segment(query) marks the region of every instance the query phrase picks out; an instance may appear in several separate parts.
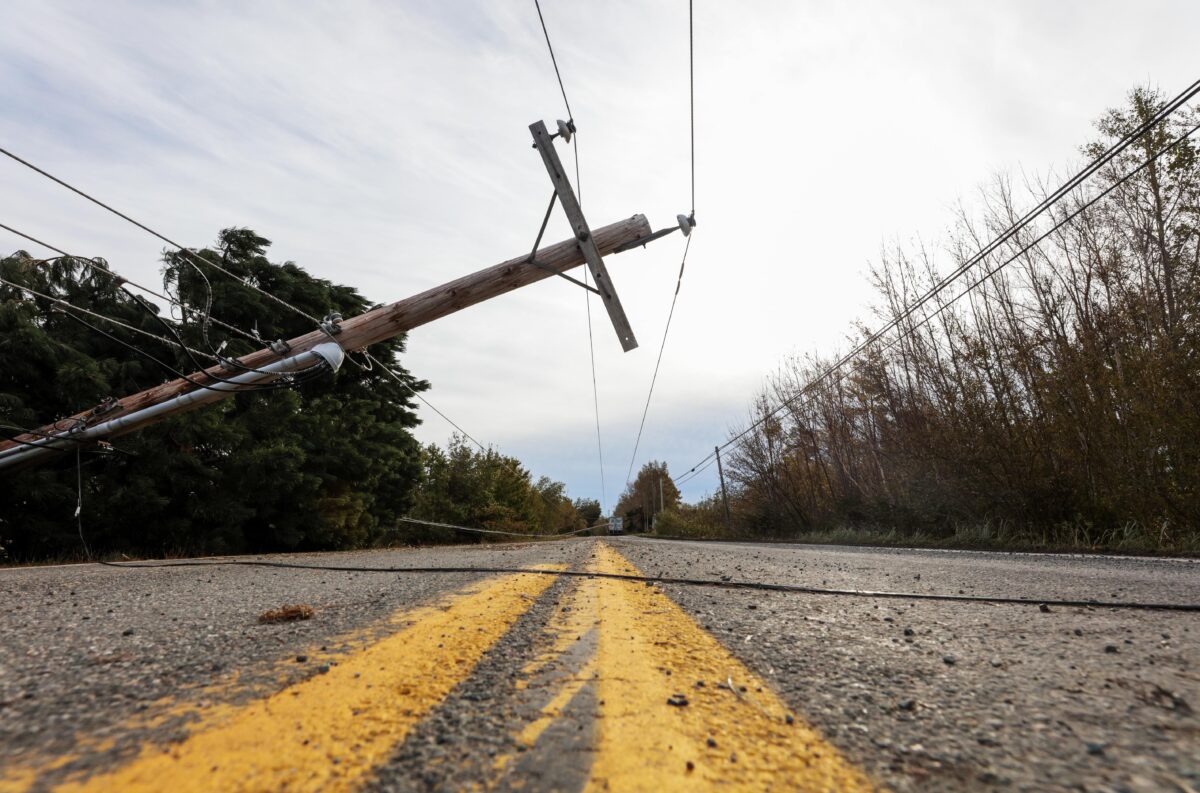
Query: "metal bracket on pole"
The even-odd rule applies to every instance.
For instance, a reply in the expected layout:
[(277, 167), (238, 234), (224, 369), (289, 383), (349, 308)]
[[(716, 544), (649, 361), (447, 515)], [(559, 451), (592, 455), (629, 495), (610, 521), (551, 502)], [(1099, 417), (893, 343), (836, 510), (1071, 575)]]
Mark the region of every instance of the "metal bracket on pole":
[(538, 121), (529, 126), (534, 142), (534, 146), (540, 154), (550, 177), (559, 201), (572, 227), (576, 240), (595, 281), (597, 290), (604, 304), (624, 351), (628, 352), (639, 346), (616, 293), (565, 171), (553, 145), (553, 139), (543, 121)]

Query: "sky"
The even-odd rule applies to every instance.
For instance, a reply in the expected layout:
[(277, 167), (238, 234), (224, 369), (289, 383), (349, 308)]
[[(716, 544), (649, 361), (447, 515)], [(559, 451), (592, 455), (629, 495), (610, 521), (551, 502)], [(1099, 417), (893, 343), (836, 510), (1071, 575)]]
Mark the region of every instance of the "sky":
[[(71, 2), (8, 0), (0, 10), (0, 144), (190, 247), (212, 244), (221, 228), (245, 225), (272, 240), (271, 259), (295, 261), (316, 276), (355, 286), (370, 300), (388, 303), (523, 253), (532, 244), (549, 196), (549, 179), (529, 141), (529, 123), (567, 117), (532, 0), (388, 2)], [(656, 459), (682, 474), (745, 421), (754, 394), (787, 355), (844, 351), (855, 320), (870, 319), (869, 268), (885, 247), (943, 241), (959, 205), (968, 209), (995, 175), (1060, 174), (1077, 165), (1096, 119), (1140, 84), (1174, 94), (1200, 76), (1195, 47), (1200, 3), (1085, 0), (695, 1), (695, 234), (635, 468)], [(684, 239), (678, 233), (606, 263), (641, 347), (624, 354), (598, 300), (591, 309), (603, 468), (599, 461), (585, 291), (555, 277), (412, 331), (403, 365), (433, 384), (426, 397), (473, 436), (610, 509), (624, 484), (680, 265)], [(542, 2), (576, 124), (583, 208), (593, 228), (642, 212), (657, 230), (691, 209), (687, 2)], [(8, 160), (0, 160), (0, 221), (80, 255), (103, 256), (117, 272), (159, 286), (162, 243)], [(454, 429), (423, 407), (419, 440), (444, 444)], [(713, 491), (717, 473), (712, 468), (683, 488), (688, 501)], [(0, 252), (46, 253), (0, 230)], [(545, 239), (566, 239), (567, 221), (557, 211)]]

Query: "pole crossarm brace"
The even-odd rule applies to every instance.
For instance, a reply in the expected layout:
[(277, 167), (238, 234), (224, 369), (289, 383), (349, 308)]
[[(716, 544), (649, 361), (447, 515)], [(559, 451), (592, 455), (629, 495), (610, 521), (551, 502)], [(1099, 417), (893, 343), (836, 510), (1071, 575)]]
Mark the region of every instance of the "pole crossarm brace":
[[(272, 348), (267, 347), (240, 357), (234, 363), (242, 367), (261, 370), (288, 357), (300, 355), (331, 341), (345, 351), (355, 351), (388, 339), (471, 306), (550, 277), (583, 264), (586, 258), (576, 239), (568, 239), (535, 251), (538, 267), (530, 267), (525, 254), (418, 294), (337, 322), (340, 332), (333, 335), (320, 327)], [(196, 382), (218, 387), (221, 378), (228, 379), (229, 370), (222, 364), (104, 404), (102, 410), (89, 410), (0, 443), (0, 455), (5, 450), (45, 440), (46, 436), (61, 436), (63, 422), (71, 424), (76, 431), (168, 402), (197, 389)], [(606, 255), (650, 232), (650, 227), (645, 217), (639, 214), (598, 229), (590, 236), (597, 255)], [(149, 420), (132, 427), (126, 423), (109, 423), (107, 436), (112, 437), (147, 425)], [(149, 415), (152, 421), (163, 420), (178, 411), (161, 411)], [(98, 441), (100, 433), (94, 433), (89, 439)], [(198, 400), (191, 400), (188, 405), (199, 405)], [(184, 402), (176, 403), (182, 411)]]
[(604, 304), (622, 347), (627, 352), (636, 348), (638, 344), (605, 266), (602, 255), (588, 226), (580, 205), (553, 144), (553, 139), (544, 122), (539, 120), (529, 126), (536, 148), (541, 156), (549, 175), (560, 204), (570, 223), (583, 256), (596, 284), (596, 290)]

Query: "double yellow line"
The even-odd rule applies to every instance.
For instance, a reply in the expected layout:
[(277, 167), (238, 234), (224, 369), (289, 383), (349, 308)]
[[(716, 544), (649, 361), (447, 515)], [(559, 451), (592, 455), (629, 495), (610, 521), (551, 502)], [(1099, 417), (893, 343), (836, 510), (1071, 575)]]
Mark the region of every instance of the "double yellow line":
[[(595, 645), (574, 675), (564, 676), (538, 717), (513, 737), (531, 749), (582, 688), (589, 685), (599, 706), (586, 787), (598, 790), (695, 790), (713, 787), (760, 790), (871, 790), (871, 781), (795, 715), (762, 682), (658, 589), (627, 580), (580, 579), (545, 630), (551, 633), (548, 654), (520, 672), (526, 679), (588, 633)], [(556, 579), (547, 575), (516, 574), (475, 584), (433, 605), (398, 614), (406, 627), (343, 657), (327, 671), (244, 705), (203, 710), (182, 742), (168, 746), (145, 745), (137, 755), (111, 771), (60, 781), (50, 789), (67, 793), (167, 791), (347, 791), (365, 788), (417, 723), (450, 694)], [(43, 774), (65, 764), (60, 760), (0, 772), (0, 793), (47, 788)], [(633, 567), (618, 552), (600, 542), (590, 564), (593, 572), (633, 572)], [(516, 770), (501, 756), (493, 769), (498, 780)]]

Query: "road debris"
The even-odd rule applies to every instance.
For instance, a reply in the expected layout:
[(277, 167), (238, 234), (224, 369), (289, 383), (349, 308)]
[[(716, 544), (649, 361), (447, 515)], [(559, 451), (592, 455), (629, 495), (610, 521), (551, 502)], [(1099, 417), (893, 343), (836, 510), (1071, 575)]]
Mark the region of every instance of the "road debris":
[(264, 612), (258, 616), (258, 623), (263, 624), (269, 624), (298, 621), (311, 619), (315, 613), (314, 609), (310, 606), (302, 604), (292, 604)]

